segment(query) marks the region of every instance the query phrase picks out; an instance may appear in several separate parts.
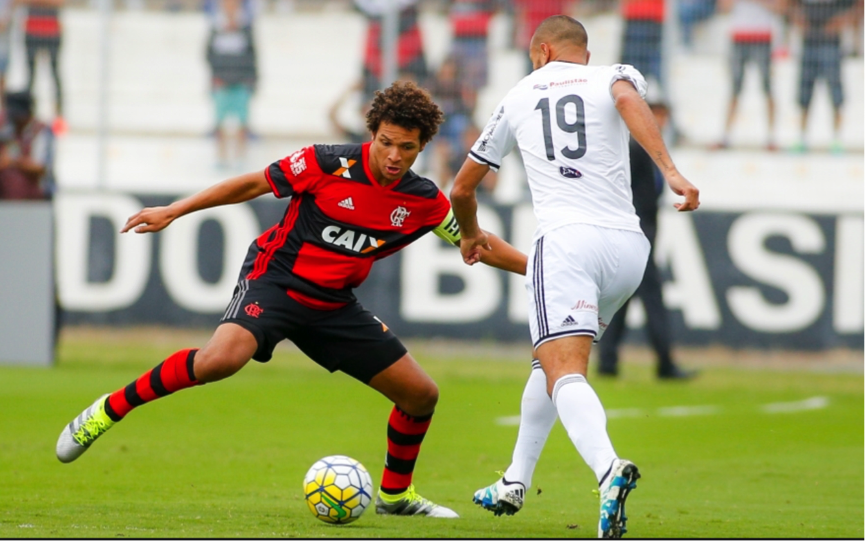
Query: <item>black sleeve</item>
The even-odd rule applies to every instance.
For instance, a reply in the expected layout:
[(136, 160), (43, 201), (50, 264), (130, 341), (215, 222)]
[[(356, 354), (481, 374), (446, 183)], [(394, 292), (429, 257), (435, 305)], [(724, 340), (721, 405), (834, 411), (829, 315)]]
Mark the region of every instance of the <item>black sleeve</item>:
[(631, 178), (631, 183), (633, 195), (633, 201), (637, 215), (641, 218), (641, 224), (655, 223), (658, 207), (654, 171), (655, 166), (651, 158), (638, 142), (632, 138), (629, 145)]

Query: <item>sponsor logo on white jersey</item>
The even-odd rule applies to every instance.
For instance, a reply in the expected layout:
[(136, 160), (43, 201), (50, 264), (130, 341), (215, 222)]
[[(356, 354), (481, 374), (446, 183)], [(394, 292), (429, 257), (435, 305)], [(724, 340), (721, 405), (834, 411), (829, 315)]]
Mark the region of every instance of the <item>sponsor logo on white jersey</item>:
[(479, 151), (486, 151), (487, 146), (493, 135), (498, 124), (504, 115), (504, 107), (502, 106), (496, 116), (489, 123), (486, 131), (483, 135), (479, 147)]
[(584, 300), (578, 300), (575, 305), (571, 307), (571, 310), (578, 311), (587, 311), (597, 313), (598, 311), (598, 306), (594, 304), (588, 302)]
[(571, 315), (568, 315), (563, 321), (560, 326), (563, 327), (577, 325), (577, 323)]
[(562, 166), (559, 169), (561, 175), (566, 178), (570, 178), (574, 179), (582, 177), (582, 173), (578, 170), (574, 168)]

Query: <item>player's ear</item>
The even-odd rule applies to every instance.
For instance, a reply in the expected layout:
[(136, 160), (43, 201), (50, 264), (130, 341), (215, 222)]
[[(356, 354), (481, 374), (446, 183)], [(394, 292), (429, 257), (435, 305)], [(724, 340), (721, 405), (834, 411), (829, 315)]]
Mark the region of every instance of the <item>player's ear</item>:
[(589, 63), (590, 58), (591, 54), (590, 51), (586, 50), (586, 60), (585, 64), (588, 65)]

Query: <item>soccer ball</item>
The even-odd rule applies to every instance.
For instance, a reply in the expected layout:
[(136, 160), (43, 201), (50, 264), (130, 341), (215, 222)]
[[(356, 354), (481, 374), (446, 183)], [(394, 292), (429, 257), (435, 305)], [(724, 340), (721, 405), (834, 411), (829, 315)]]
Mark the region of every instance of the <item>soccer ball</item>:
[(357, 520), (369, 505), (372, 497), (372, 481), (369, 473), (361, 463), (347, 456), (337, 455), (323, 458), (314, 463), (307, 473), (303, 482), (303, 490), (308, 507), (315, 517), (330, 524), (346, 524)]

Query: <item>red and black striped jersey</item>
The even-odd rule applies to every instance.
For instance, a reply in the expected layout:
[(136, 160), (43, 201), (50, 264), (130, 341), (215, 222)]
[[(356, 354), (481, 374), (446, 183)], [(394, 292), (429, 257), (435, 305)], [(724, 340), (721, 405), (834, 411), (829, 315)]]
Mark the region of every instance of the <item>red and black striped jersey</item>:
[(400, 180), (383, 187), (374, 180), (368, 164), (370, 143), (342, 145), (312, 145), (270, 165), (265, 172), (274, 194), (279, 198), (292, 197), (281, 221), (263, 233), (251, 246), (240, 276), (250, 280), (266, 280), (285, 288), (295, 300), (313, 308), (334, 309), (354, 300), (352, 289), (360, 285), (367, 277), (374, 261), (393, 254), (432, 230), (453, 243), (459, 239), (458, 229), (447, 198), (433, 182), (410, 171)]

